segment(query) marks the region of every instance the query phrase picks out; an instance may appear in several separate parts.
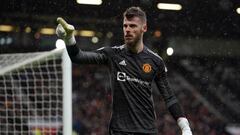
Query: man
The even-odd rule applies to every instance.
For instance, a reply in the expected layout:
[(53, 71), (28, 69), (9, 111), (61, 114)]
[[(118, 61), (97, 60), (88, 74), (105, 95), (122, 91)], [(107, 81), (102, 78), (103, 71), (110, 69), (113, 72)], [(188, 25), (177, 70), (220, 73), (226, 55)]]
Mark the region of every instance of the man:
[(130, 7), (123, 13), (123, 28), (125, 45), (110, 47), (104, 47), (92, 52), (86, 52), (81, 50), (76, 46), (76, 42), (73, 34), (74, 28), (72, 25), (68, 24), (61, 18), (57, 18), (58, 25), (56, 31), (57, 37), (63, 38), (67, 46), (67, 50), (72, 61), (72, 62), (80, 64), (104, 64), (110, 67), (111, 77), (111, 85), (113, 96), (113, 110), (109, 128), (109, 135), (157, 135), (157, 129), (155, 123), (155, 114), (152, 96), (152, 88), (151, 90), (152, 81), (155, 81), (159, 90), (163, 97), (170, 112), (178, 124), (182, 131), (182, 135), (192, 135), (188, 121), (185, 117), (173, 92), (169, 87), (166, 74), (167, 70), (161, 57), (154, 53), (145, 46), (143, 42), (143, 35), (147, 30), (147, 21), (145, 13), (138, 7)]

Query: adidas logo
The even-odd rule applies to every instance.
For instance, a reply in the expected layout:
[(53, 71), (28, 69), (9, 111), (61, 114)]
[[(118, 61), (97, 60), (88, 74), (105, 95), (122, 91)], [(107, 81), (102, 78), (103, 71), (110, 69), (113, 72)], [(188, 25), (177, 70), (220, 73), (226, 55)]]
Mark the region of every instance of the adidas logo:
[(119, 62), (119, 66), (120, 65), (126, 66), (127, 65), (125, 61), (126, 60), (121, 60), (123, 61)]

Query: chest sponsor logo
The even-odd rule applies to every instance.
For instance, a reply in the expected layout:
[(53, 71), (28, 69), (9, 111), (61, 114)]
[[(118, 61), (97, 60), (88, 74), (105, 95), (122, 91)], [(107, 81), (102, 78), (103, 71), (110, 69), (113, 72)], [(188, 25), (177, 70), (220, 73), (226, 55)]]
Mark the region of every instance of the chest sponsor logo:
[(130, 77), (124, 72), (117, 72), (117, 80), (120, 81), (124, 82), (127, 81), (134, 82), (138, 83), (142, 85), (150, 85), (150, 83), (149, 82), (138, 79), (139, 78)]
[(142, 68), (145, 73), (150, 73), (152, 69), (151, 65), (147, 63), (145, 64), (143, 64)]

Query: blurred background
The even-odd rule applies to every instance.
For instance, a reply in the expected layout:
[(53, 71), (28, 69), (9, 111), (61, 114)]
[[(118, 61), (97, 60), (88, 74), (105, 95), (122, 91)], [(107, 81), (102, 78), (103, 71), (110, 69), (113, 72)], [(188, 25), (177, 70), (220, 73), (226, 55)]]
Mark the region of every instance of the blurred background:
[[(123, 44), (122, 20), (122, 14), (129, 6), (139, 6), (146, 11), (148, 22), (148, 32), (144, 35), (145, 45), (159, 54), (166, 62), (169, 72), (169, 80), (171, 87), (175, 92), (190, 122), (194, 135), (240, 135), (240, 43), (240, 0), (127, 0), (96, 0), (96, 3), (87, 4), (82, 0), (1, 0), (0, 9), (0, 54), (47, 51), (57, 48), (56, 47), (57, 36), (55, 34), (56, 18), (60, 16), (76, 27), (76, 39), (79, 47), (85, 50), (93, 50), (105, 46), (113, 46)], [(84, 135), (106, 135), (111, 112), (111, 93), (107, 68), (103, 66), (89, 65), (73, 65), (73, 127), (75, 134)], [(161, 96), (155, 87), (153, 92), (156, 112), (158, 119), (157, 124), (159, 131), (159, 135), (175, 135), (181, 133), (175, 122), (167, 110)]]

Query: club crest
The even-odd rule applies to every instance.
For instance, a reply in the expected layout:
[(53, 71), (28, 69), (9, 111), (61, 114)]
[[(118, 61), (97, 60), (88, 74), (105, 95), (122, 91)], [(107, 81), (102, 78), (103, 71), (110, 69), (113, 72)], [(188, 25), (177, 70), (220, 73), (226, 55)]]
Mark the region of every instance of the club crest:
[(151, 72), (152, 68), (150, 64), (146, 63), (147, 64), (143, 64), (142, 68), (145, 73), (147, 73)]

